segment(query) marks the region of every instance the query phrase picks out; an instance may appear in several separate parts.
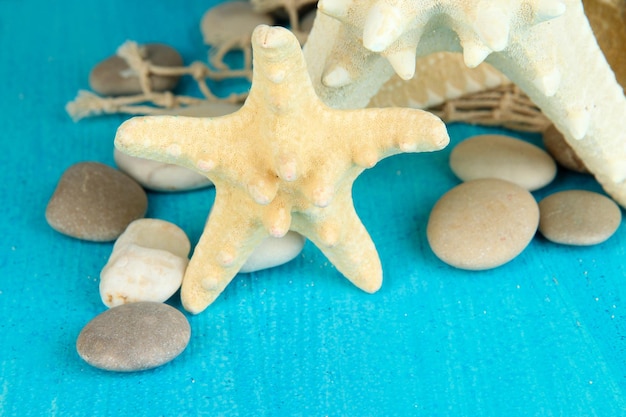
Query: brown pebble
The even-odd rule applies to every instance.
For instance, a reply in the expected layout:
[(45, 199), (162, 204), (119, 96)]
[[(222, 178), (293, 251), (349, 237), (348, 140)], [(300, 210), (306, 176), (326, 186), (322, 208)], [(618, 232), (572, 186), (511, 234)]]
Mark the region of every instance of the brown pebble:
[(93, 318), (82, 330), (77, 338), (76, 349), (81, 358), (91, 365), (104, 370), (126, 372), (146, 370), (160, 366), (172, 360), (184, 351), (190, 339), (191, 329), (186, 317), (178, 310), (166, 304), (155, 302), (138, 302), (121, 305), (110, 309)]
[(551, 156), (563, 167), (581, 173), (589, 173), (583, 161), (577, 156), (575, 152), (567, 142), (563, 136), (554, 125), (550, 125), (543, 133), (543, 142), (546, 149)]
[(464, 181), (485, 178), (496, 178), (512, 182), (530, 191), (536, 190), (550, 183), (554, 179), (557, 170), (556, 163), (544, 150), (528, 142), (503, 135), (479, 135), (466, 139), (455, 146), (450, 155), (450, 166), (455, 175)]
[(93, 241), (111, 241), (117, 238), (131, 222), (145, 215), (147, 208), (147, 197), (144, 190), (133, 180), (126, 175), (106, 165), (95, 162), (84, 162), (73, 165), (64, 172), (48, 204), (45, 214), (46, 220), (52, 228), (62, 233), (76, 238)]
[(526, 189), (514, 184), (500, 179), (480, 179), (463, 183), (449, 191), (435, 204), (428, 221), (427, 232), (428, 241), (435, 255), (445, 262), (457, 268), (472, 270), (482, 270), (496, 267), (510, 261), (522, 252), (532, 239), (536, 232), (539, 219), (539, 211), (535, 199)]
[[(111, 96), (138, 94), (142, 93), (138, 75), (128, 73), (130, 70), (128, 65), (124, 59), (116, 55), (114, 55), (97, 64), (92, 70), (89, 76), (89, 83), (92, 90), (102, 95)], [(168, 67), (178, 67), (183, 65), (183, 60), (179, 53), (174, 49), (166, 45), (160, 44), (146, 44), (141, 47), (146, 59), (150, 61), (153, 65)], [(154, 75), (150, 77), (151, 87), (153, 91), (168, 91), (173, 89), (177, 84), (180, 76), (158, 76)]]
[(539, 203), (540, 213), (540, 220), (539, 231), (549, 240), (556, 243), (581, 246), (599, 244), (610, 238), (618, 228), (621, 222), (621, 210), (617, 204), (609, 198), (594, 192), (579, 190), (569, 190), (555, 193), (545, 198)]

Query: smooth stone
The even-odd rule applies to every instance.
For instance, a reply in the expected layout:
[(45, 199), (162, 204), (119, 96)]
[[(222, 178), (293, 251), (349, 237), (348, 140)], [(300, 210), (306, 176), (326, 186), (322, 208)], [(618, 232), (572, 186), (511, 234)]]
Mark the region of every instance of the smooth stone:
[(201, 20), (200, 27), (204, 43), (215, 47), (241, 38), (247, 34), (252, 32), (257, 26), (263, 24), (271, 26), (274, 24), (274, 19), (269, 15), (265, 13), (255, 11), (253, 5), (247, 1), (229, 1), (212, 7), (206, 11)]
[[(212, 186), (213, 184), (206, 176), (185, 167), (132, 156), (125, 154), (114, 147), (114, 160), (119, 169), (131, 177), (145, 188), (151, 190), (165, 192), (187, 191)], [(168, 109), (163, 113), (191, 117), (218, 117), (233, 113), (240, 109), (242, 105), (216, 102), (172, 109)]]
[(305, 238), (301, 235), (293, 231), (289, 231), (286, 235), (280, 238), (270, 237), (266, 238), (254, 251), (242, 267), (239, 272), (248, 273), (265, 269), (281, 265), (290, 261), (299, 255), (303, 248), (305, 243)]
[(117, 238), (131, 222), (145, 215), (148, 203), (146, 194), (142, 188), (127, 175), (106, 165), (95, 162), (84, 162), (73, 165), (64, 172), (47, 206), (45, 214), (47, 222), (51, 227), (59, 232), (76, 238), (93, 241), (111, 241)]
[(105, 370), (124, 372), (140, 371), (155, 368), (171, 361), (184, 351), (190, 339), (191, 329), (186, 317), (178, 310), (166, 304), (151, 302), (137, 302), (123, 305), (109, 309), (92, 319), (81, 331), (77, 339), (76, 348), (80, 357), (92, 366)]
[(180, 288), (188, 262), (188, 256), (191, 246), (188, 238), (184, 231), (172, 223), (157, 219), (140, 219), (131, 223), (117, 240), (107, 263), (101, 271), (99, 288), (102, 301), (107, 307), (113, 307), (127, 303), (143, 301), (163, 302), (168, 299)]
[[(92, 90), (102, 95), (109, 96), (114, 96), (140, 94), (143, 92), (140, 85), (139, 78), (129, 67), (126, 61), (121, 57), (114, 55), (101, 62), (94, 67), (89, 75), (89, 83)], [(183, 65), (183, 60), (180, 54), (176, 50), (169, 46), (161, 44), (147, 44), (140, 46), (145, 55), (145, 59), (150, 61), (153, 65), (168, 67), (179, 67)], [(169, 91), (175, 88), (181, 76), (160, 76), (154, 75), (150, 77), (152, 91)]]
[(205, 176), (185, 167), (132, 156), (125, 154), (114, 147), (114, 160), (119, 169), (131, 177), (140, 184), (147, 189), (164, 192), (186, 191), (208, 187), (214, 184)]
[(427, 237), (432, 250), (442, 261), (457, 268), (471, 270), (483, 270), (497, 267), (511, 261), (525, 249), (535, 235), (539, 220), (539, 208), (531, 193), (519, 186), (507, 181), (496, 179), (479, 179), (462, 183), (444, 194), (434, 207), (430, 215), (427, 228)]
[(598, 244), (603, 242), (610, 238), (620, 226), (622, 217), (621, 210), (617, 204), (609, 198), (597, 193), (583, 190), (571, 190), (554, 193), (539, 202), (540, 215), (539, 230), (546, 239), (556, 243), (582, 246)]
[(465, 140), (456, 145), (450, 155), (450, 166), (455, 175), (463, 181), (468, 181), (483, 178), (496, 178), (512, 182), (530, 191), (539, 189), (550, 183), (556, 175), (557, 167), (555, 162), (548, 153), (540, 148), (525, 141), (502, 135), (478, 135)]
[(583, 161), (577, 156), (575, 152), (567, 142), (562, 134), (554, 125), (551, 125), (542, 133), (543, 143), (549, 154), (557, 161), (557, 163), (565, 168), (582, 173), (589, 173)]

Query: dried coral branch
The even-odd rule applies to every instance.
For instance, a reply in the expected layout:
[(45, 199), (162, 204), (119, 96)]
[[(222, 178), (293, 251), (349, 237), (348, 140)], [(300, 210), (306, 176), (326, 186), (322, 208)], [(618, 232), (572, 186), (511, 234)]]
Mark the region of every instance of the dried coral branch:
[(288, 16), (291, 30), (297, 35), (299, 34), (295, 33), (300, 31), (299, 24), (299, 11), (304, 7), (316, 3), (318, 0), (250, 0), (254, 10), (261, 12), (268, 12), (283, 8)]
[(266, 13), (254, 9), (253, 5), (246, 1), (228, 1), (215, 6), (206, 11), (201, 20), (200, 29), (203, 35), (204, 44), (211, 47), (209, 54), (209, 62), (216, 68), (226, 71), (229, 67), (224, 60), (225, 54), (237, 50), (242, 51), (244, 59), (243, 68), (251, 71), (252, 59), (251, 34), (255, 27), (261, 24), (272, 25), (274, 21), (273, 17)]

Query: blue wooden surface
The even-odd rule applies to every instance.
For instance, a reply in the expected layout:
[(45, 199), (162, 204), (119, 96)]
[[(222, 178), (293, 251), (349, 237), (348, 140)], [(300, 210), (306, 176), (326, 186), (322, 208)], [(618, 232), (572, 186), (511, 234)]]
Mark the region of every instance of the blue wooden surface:
[[(198, 416), (325, 416), (626, 416), (625, 225), (606, 243), (588, 248), (558, 246), (538, 237), (521, 256), (501, 268), (483, 272), (463, 272), (444, 265), (431, 253), (424, 235), (428, 212), (438, 198), (457, 182), (447, 166), (449, 149), (436, 154), (402, 155), (385, 160), (358, 178), (354, 188), (355, 205), (379, 250), (386, 276), (382, 289), (374, 295), (364, 294), (339, 275), (314, 246), (308, 244), (300, 257), (279, 269), (237, 276), (222, 296), (202, 314), (189, 317), (193, 333), (188, 349), (172, 363), (148, 372), (125, 374), (102, 372), (82, 362), (74, 350), (75, 340), (82, 327), (105, 308), (98, 295), (98, 275), (113, 245), (82, 242), (57, 234), (45, 224), (44, 209), (62, 172), (74, 162), (93, 160), (113, 165), (112, 140), (123, 115), (72, 122), (63, 107), (86, 84), (89, 70), (126, 40), (166, 42), (181, 51), (186, 62), (206, 57), (198, 26), (203, 11), (216, 1), (108, 2), (0, 0), (0, 119), (2, 127), (0, 241), (0, 416)], [(149, 193), (149, 216), (176, 222), (196, 242), (213, 199), (214, 190), (172, 194)], [(539, 198), (555, 190), (578, 187), (598, 191), (597, 185), (587, 177), (560, 173), (553, 185), (535, 194)], [(457, 125), (449, 127), (453, 144), (470, 135), (499, 130)], [(536, 135), (516, 135), (537, 143)]]

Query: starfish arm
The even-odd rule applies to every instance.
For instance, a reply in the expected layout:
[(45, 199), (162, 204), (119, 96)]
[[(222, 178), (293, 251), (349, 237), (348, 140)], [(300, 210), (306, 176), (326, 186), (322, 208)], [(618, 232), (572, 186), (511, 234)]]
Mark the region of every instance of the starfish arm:
[[(526, 92), (563, 134), (566, 140), (607, 192), (626, 208), (626, 127), (626, 98), (612, 71), (599, 48), (579, 2), (568, 1), (565, 14), (559, 18), (552, 20), (550, 25), (538, 25), (514, 42), (502, 52), (489, 57), (494, 66), (506, 74)], [(581, 56), (585, 58), (585, 64), (581, 66)], [(557, 44), (556, 39), (563, 40)]]
[(240, 122), (232, 115), (214, 118), (202, 118), (178, 116), (152, 116), (134, 117), (126, 121), (118, 128), (115, 139), (115, 146), (127, 154), (183, 166), (205, 174), (215, 169), (220, 165), (227, 164), (232, 157), (226, 150), (233, 142), (232, 135), (237, 132)]
[[(393, 74), (393, 69), (381, 56), (365, 49), (359, 41), (342, 22), (326, 14), (318, 12), (311, 32), (303, 49), (309, 73), (314, 87), (321, 100), (331, 107), (340, 109), (361, 108), (365, 107), (372, 97), (378, 90)], [(366, 81), (363, 71), (369, 74)], [(329, 38), (339, 42), (329, 42)]]
[(265, 229), (259, 226), (259, 219), (255, 217), (258, 210), (248, 196), (238, 190), (227, 188), (219, 191), (210, 214), (203, 233), (195, 249), (184, 276), (181, 292), (181, 299), (185, 309), (194, 314), (200, 313), (217, 298), (231, 281), (254, 250), (268, 234)]
[[(440, 150), (449, 144), (449, 137), (444, 123), (437, 117), (430, 113), (421, 110), (404, 108), (385, 108), (383, 109), (367, 109), (347, 111), (342, 116), (343, 120), (352, 116), (354, 129), (350, 130), (348, 137), (342, 139), (350, 142), (353, 162), (364, 168), (369, 168), (375, 165), (379, 160), (391, 155), (403, 152), (427, 152)], [(341, 123), (341, 119), (337, 116), (337, 123)]]
[(311, 212), (294, 214), (292, 229), (305, 236), (314, 243), (334, 266), (350, 281), (356, 286), (364, 291), (371, 293), (375, 292), (382, 286), (382, 267), (374, 244), (352, 205), (352, 199), (348, 193), (344, 193), (342, 201), (338, 198), (334, 201), (332, 206), (325, 209), (312, 209)]
[[(180, 165), (196, 171), (208, 177), (215, 183), (219, 183), (221, 178), (228, 177), (228, 182), (242, 186), (256, 202), (264, 205), (269, 203), (275, 196), (278, 190), (278, 181), (271, 171), (264, 168), (268, 157), (246, 134), (252, 135), (245, 127), (254, 125), (255, 121), (254, 112), (246, 109), (242, 109), (231, 115), (214, 118), (201, 118), (177, 116), (155, 116), (135, 117), (123, 123), (118, 129), (115, 140), (115, 147), (128, 154), (158, 161)], [(255, 161), (255, 164), (242, 166), (241, 160)], [(235, 143), (236, 149), (231, 150)]]

